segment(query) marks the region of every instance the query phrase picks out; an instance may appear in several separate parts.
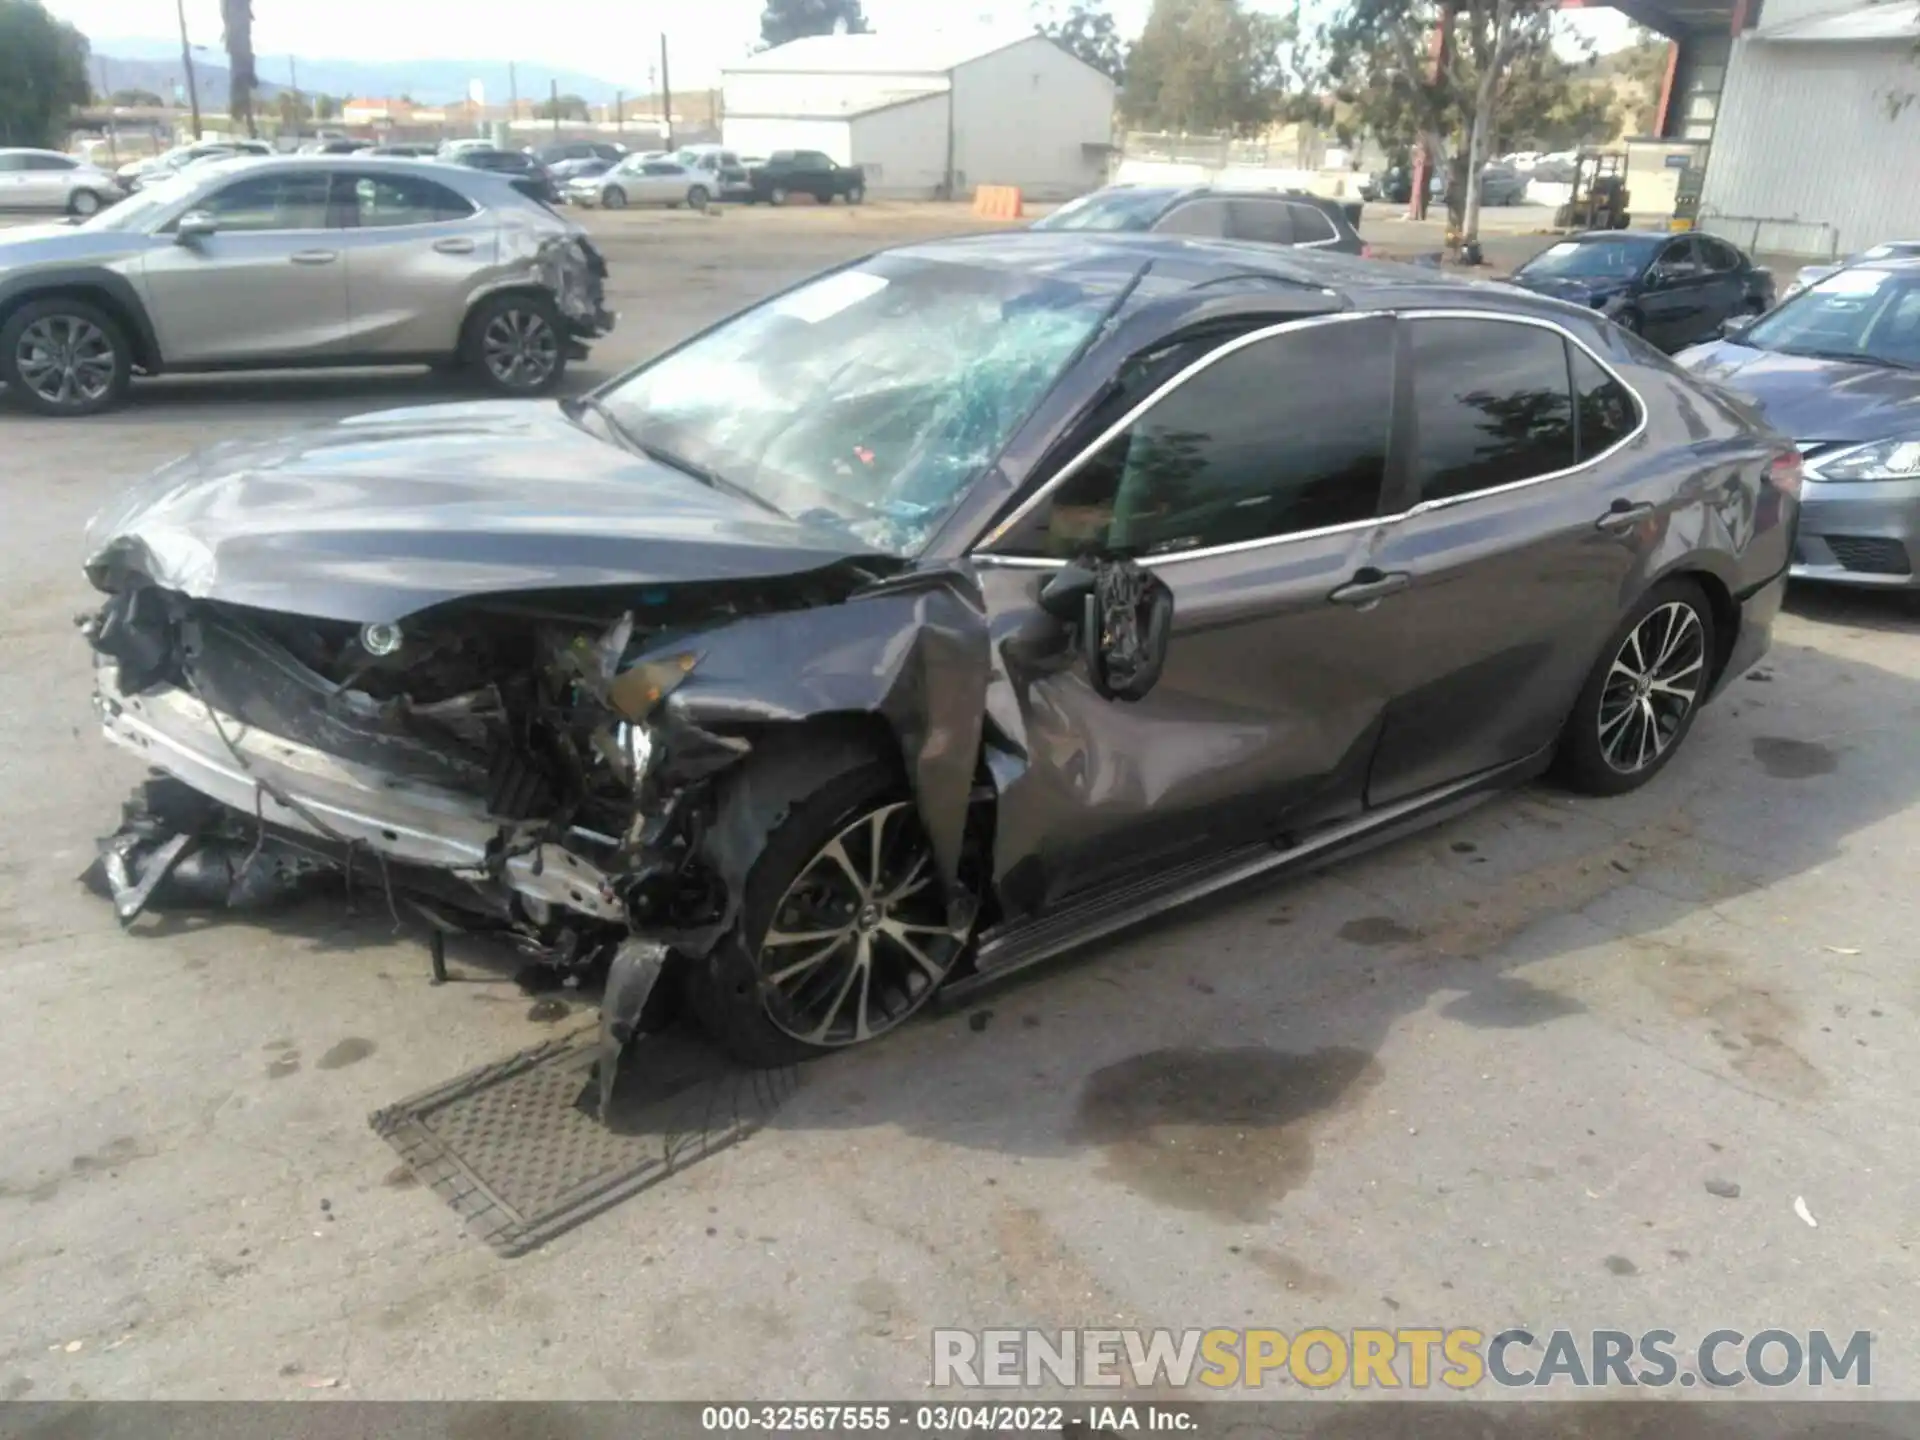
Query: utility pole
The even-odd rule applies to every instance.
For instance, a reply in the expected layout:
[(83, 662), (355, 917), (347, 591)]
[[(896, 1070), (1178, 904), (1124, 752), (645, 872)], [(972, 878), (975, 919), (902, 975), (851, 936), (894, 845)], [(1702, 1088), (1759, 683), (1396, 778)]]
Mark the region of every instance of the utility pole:
[(117, 121), (113, 113), (106, 58), (100, 55), (98, 62), (102, 106), (107, 110), (106, 136), (109, 148), (110, 163), (117, 165), (117, 146), (116, 141)]
[(560, 129), (560, 117), (559, 94), (557, 86), (557, 79), (551, 79), (550, 84), (550, 109), (553, 133), (557, 136)]
[(176, 0), (176, 4), (181, 40), (183, 64), (190, 103), (193, 135), (196, 141), (202, 137), (202, 126), (197, 91), (197, 83), (188, 35), (184, 5), (184, 0)]
[(673, 134), (672, 99), (667, 35), (662, 31), (660, 72), (662, 91), (662, 104), (664, 139), (664, 148), (671, 153), (675, 148)]
[(288, 58), (292, 107), (290, 112), (294, 123), (294, 139), (299, 139), (301, 132), (300, 112), (301, 102), (297, 78), (297, 65), (295, 57), (290, 54)]
[(616, 92), (615, 109), (615, 117), (616, 133), (624, 134), (624, 92)]
[(514, 64), (509, 61), (509, 92), (510, 98), (508, 124), (510, 131), (512, 125), (517, 119), (517, 72)]

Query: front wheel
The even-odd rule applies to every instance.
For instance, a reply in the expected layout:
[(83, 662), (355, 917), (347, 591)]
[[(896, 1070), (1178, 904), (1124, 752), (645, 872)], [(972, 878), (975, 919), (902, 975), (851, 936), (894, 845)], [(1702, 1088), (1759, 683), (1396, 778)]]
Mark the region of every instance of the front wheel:
[(108, 408), (123, 399), (131, 382), (132, 350), (120, 325), (101, 309), (78, 300), (57, 298), (22, 305), (0, 328), (0, 379), (16, 402), (42, 414), (69, 418), (89, 415)]
[(470, 316), (461, 357), (489, 388), (506, 396), (529, 397), (549, 393), (562, 379), (567, 361), (561, 318), (551, 300), (530, 293), (515, 293), (484, 300)]
[(611, 210), (625, 208), (628, 202), (625, 191), (617, 186), (608, 186), (603, 191), (601, 201), (603, 208)]
[(704, 213), (710, 206), (710, 192), (703, 186), (693, 186), (688, 192), (686, 202), (689, 208)]
[(88, 189), (78, 189), (69, 197), (68, 206), (69, 213), (76, 217), (83, 218), (91, 217), (99, 212), (104, 203), (102, 197), (95, 191)]
[(1605, 796), (1622, 794), (1642, 786), (1668, 764), (1687, 737), (1712, 681), (1717, 654), (1714, 612), (1697, 583), (1682, 579), (1662, 583), (1645, 596), (1614, 633), (1582, 690), (1563, 732), (1556, 765), (1566, 782), (1583, 793)]
[(872, 1040), (898, 1027), (929, 1000), (967, 947), (968, 933), (951, 928), (929, 841), (894, 769), (875, 761), (844, 769), (787, 809), (747, 875), (740, 926), (709, 956), (693, 991), (697, 1013), (714, 1037), (739, 1060), (756, 1067), (784, 1064)]
[(859, 205), (863, 203), (865, 198), (864, 186), (855, 185), (846, 192), (846, 200), (849, 205)]
[(787, 205), (789, 194), (786, 188), (776, 186), (770, 190), (768, 197), (770, 204), (777, 207)]

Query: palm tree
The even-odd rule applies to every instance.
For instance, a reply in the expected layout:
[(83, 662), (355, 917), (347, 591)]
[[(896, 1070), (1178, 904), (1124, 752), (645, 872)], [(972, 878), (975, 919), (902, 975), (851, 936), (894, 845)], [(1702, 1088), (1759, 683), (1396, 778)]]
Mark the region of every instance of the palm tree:
[(252, 17), (251, 0), (222, 0), (225, 46), (230, 60), (230, 116), (234, 121), (244, 123), (249, 137), (257, 134), (253, 110), (253, 94), (257, 84), (251, 30)]

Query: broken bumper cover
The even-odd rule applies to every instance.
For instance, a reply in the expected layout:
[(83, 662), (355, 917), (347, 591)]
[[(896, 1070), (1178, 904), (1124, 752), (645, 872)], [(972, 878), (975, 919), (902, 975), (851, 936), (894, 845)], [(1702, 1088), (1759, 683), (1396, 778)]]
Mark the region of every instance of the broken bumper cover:
[(120, 692), (113, 663), (97, 666), (95, 701), (107, 739), (209, 798), (268, 825), (356, 847), (401, 864), (446, 871), (479, 887), (497, 883), (529, 900), (607, 921), (624, 922), (626, 909), (604, 872), (579, 853), (552, 843), (535, 843), (524, 830), (488, 816), (483, 799), (402, 778), (259, 729), (215, 710), (183, 689), (163, 685), (131, 697)]

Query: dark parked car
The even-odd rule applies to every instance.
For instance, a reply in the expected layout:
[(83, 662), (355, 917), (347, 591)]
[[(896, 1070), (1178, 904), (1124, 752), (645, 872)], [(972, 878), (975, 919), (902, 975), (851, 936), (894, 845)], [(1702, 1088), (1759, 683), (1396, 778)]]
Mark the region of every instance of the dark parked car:
[(455, 150), (441, 157), (444, 163), (517, 176), (528, 182), (530, 190), (540, 199), (550, 202), (559, 200), (559, 189), (546, 165), (535, 156), (525, 152), (481, 147), (469, 147)]
[(340, 869), (416, 898), (447, 926), (500, 929), (558, 968), (608, 974), (601, 1021), (609, 1054), (683, 997), (737, 1055), (762, 1064), (858, 1043), (895, 1028), (942, 986), (972, 987), (1237, 882), (1307, 866), (1442, 816), (1550, 766), (1589, 794), (1633, 791), (1674, 758), (1706, 701), (1764, 652), (1785, 584), (1800, 470), (1790, 444), (1590, 310), (1340, 256), (1157, 237), (1021, 232), (923, 243), (872, 256), (774, 297), (579, 399), (393, 410), (178, 461), (104, 510), (89, 535), (99, 709), (108, 737), (183, 782), (147, 789), (101, 863), (124, 916), (148, 904), (251, 904)]
[(413, 143), (401, 142), (373, 146), (365, 152), (369, 154), (406, 158), (434, 159), (439, 155), (440, 147), (433, 143)]
[(564, 193), (565, 185), (576, 179), (594, 178), (605, 174), (619, 162), (600, 157), (588, 157), (560, 161), (550, 166), (550, 175), (555, 185)]
[(764, 202), (783, 206), (793, 194), (808, 194), (821, 203), (829, 203), (836, 198), (843, 198), (850, 204), (863, 203), (866, 191), (864, 169), (858, 166), (842, 166), (819, 151), (775, 151), (763, 164), (749, 171), (747, 197), (750, 203)]
[(1754, 323), (1729, 326), (1726, 338), (1684, 352), (1677, 360), (1684, 368), (1728, 387), (1753, 403), (1774, 427), (1796, 438), (1806, 461), (1804, 502), (1792, 574), (1796, 577), (1855, 585), (1914, 589), (1920, 552), (1920, 262), (1920, 257), (1865, 261), (1818, 281)]
[(1773, 302), (1774, 280), (1728, 242), (1706, 235), (1604, 230), (1579, 233), (1548, 247), (1513, 274), (1510, 284), (1596, 309), (1664, 350), (1673, 351), (1715, 335), (1725, 320), (1763, 313)]
[(1036, 222), (1033, 229), (1052, 231), (1146, 232), (1241, 240), (1303, 248), (1322, 248), (1360, 256), (1372, 253), (1356, 232), (1361, 208), (1299, 191), (1232, 190), (1202, 186), (1111, 186), (1071, 202)]

